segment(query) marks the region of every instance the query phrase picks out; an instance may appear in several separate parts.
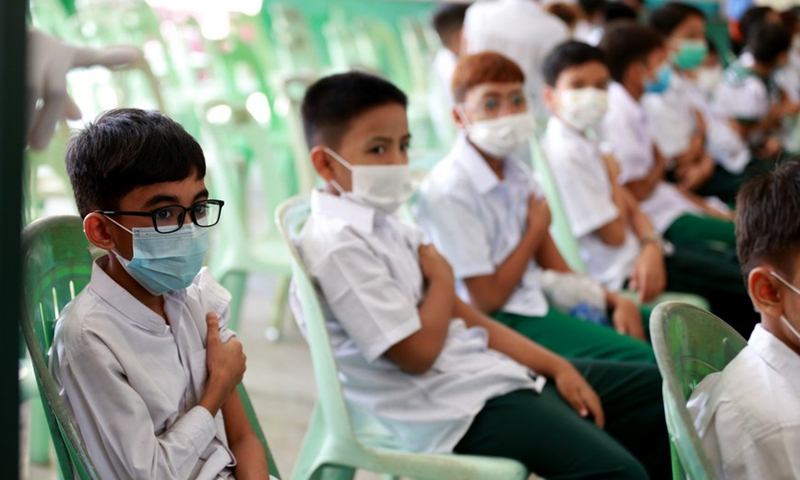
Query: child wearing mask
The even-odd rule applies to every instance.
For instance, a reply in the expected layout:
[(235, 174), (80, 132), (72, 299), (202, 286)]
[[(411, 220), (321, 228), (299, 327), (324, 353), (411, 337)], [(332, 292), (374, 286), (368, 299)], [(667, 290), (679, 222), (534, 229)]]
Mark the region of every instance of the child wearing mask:
[(397, 448), (420, 452), (499, 456), (518, 460), (532, 472), (550, 478), (585, 478), (591, 476), (622, 479), (670, 479), (669, 454), (660, 393), (661, 382), (655, 365), (574, 360), (570, 362), (480, 313), (456, 297), (452, 268), (415, 226), (402, 222), (395, 212), (413, 192), (408, 165), (409, 130), (406, 113), (407, 97), (391, 83), (366, 73), (353, 72), (325, 77), (308, 89), (301, 109), (311, 161), (326, 186), (312, 193), (310, 215), (295, 243), (320, 295), (345, 394), (351, 407), (370, 413), (391, 435)]
[(638, 291), (641, 301), (649, 301), (664, 289), (694, 293), (714, 299), (713, 308), (736, 297), (740, 305), (748, 301), (747, 293), (739, 281), (739, 265), (735, 257), (684, 243), (675, 244), (666, 253), (664, 243), (627, 188), (617, 183), (618, 167), (612, 156), (603, 153), (595, 132), (608, 106), (607, 93), (610, 76), (602, 50), (577, 42), (570, 42), (557, 47), (545, 62), (544, 76), (546, 84), (543, 97), (553, 113), (548, 123), (543, 146), (556, 180), (569, 224), (578, 242), (589, 273), (613, 292), (625, 286)]
[[(645, 93), (662, 93), (668, 89), (672, 71), (668, 63), (668, 54), (664, 40), (658, 33), (648, 27), (627, 23), (614, 25), (606, 33), (601, 44), (613, 82), (609, 86), (609, 109), (603, 121), (603, 136), (619, 165), (618, 182), (629, 190), (658, 233), (666, 240), (675, 245), (682, 244), (731, 259), (735, 258), (735, 234), (733, 222), (722, 213), (706, 204), (704, 200), (665, 181), (667, 161), (654, 141), (652, 121), (640, 101)], [(740, 331), (748, 335), (757, 320), (756, 315), (744, 316), (740, 312), (747, 309), (740, 281), (735, 279), (728, 260), (714, 271), (720, 275), (718, 286), (738, 295), (723, 295), (709, 299), (713, 309)]]
[(245, 370), (245, 356), (235, 334), (226, 327), (231, 295), (201, 267), (209, 244), (209, 229), (219, 222), (223, 201), (210, 198), (204, 182), (205, 162), (201, 147), (180, 125), (159, 112), (131, 109), (110, 110), (72, 139), (66, 158), (67, 169), (88, 241), (108, 253), (95, 262), (89, 284), (62, 312), (56, 324), (50, 368), (101, 478), (155, 479), (178, 478), (203, 480), (268, 479), (266, 455), (249, 422), (236, 388)]
[(760, 479), (788, 480), (800, 478), (800, 457), (797, 449), (800, 444), (800, 312), (800, 187), (800, 160), (791, 159), (747, 181), (741, 188), (737, 201), (737, 219), (738, 251), (745, 280), (753, 305), (760, 315), (761, 321), (749, 337), (748, 345), (719, 373), (710, 374), (697, 385), (687, 405), (706, 452), (719, 477), (731, 480)]
[(542, 270), (571, 272), (549, 234), (550, 212), (541, 190), (527, 165), (511, 157), (512, 153), (526, 144), (533, 134), (533, 121), (524, 94), (524, 74), (513, 61), (497, 53), (486, 52), (463, 57), (456, 68), (452, 87), (457, 104), (453, 111), (453, 118), (462, 132), (448, 156), (437, 164), (422, 183), (415, 213), (420, 224), (453, 268), (460, 297), (481, 311), (559, 354), (576, 358), (595, 358), (644, 362), (652, 362), (654, 357), (650, 346), (642, 340), (645, 336), (641, 317), (635, 304), (622, 296), (606, 291), (606, 301), (615, 330), (581, 320), (553, 307), (546, 299), (542, 289)]

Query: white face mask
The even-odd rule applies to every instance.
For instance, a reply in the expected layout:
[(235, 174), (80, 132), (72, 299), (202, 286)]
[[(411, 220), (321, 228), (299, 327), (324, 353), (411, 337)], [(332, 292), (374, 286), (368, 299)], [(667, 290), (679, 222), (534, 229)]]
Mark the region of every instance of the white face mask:
[(462, 120), (466, 125), (467, 134), (471, 142), (482, 151), (496, 158), (504, 158), (521, 148), (534, 134), (536, 127), (534, 117), (527, 112), (503, 116), (493, 119), (470, 123), (461, 109)]
[(723, 74), (723, 70), (721, 66), (717, 65), (718, 66), (702, 66), (697, 69), (696, 74), (696, 84), (707, 96), (711, 96), (721, 82)]
[(334, 180), (330, 183), (342, 196), (351, 198), (355, 201), (383, 211), (388, 214), (393, 213), (413, 195), (415, 189), (413, 184), (410, 170), (408, 164), (398, 165), (352, 165), (331, 149), (325, 147), (324, 150), (351, 172), (351, 192), (346, 191)]
[[(784, 279), (779, 275), (773, 271), (771, 274), (789, 288), (796, 294), (800, 295), (800, 289), (799, 289)], [(800, 333), (788, 320), (784, 315), (781, 315), (781, 320), (788, 329), (800, 340)]]
[(608, 109), (608, 96), (605, 90), (590, 87), (588, 88), (572, 89), (560, 91), (558, 94), (559, 109), (558, 116), (565, 122), (576, 129), (583, 132), (587, 130), (595, 128), (599, 125)]

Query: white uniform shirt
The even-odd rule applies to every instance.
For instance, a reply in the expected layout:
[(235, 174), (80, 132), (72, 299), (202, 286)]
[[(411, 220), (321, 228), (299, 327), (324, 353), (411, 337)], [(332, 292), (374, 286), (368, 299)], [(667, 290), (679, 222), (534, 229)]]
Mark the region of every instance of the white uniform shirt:
[(204, 480), (230, 478), (235, 461), (228, 447), (221, 411), (213, 419), (207, 409), (196, 405), (204, 392), (207, 374), (205, 341), (207, 333), (206, 314), (214, 310), (220, 317), (220, 336), (225, 343), (235, 334), (226, 328), (230, 295), (204, 268), (189, 288), (164, 294), (165, 310), (170, 324), (135, 298), (107, 275), (99, 264), (107, 260), (104, 256), (94, 264), (90, 283), (63, 311), (56, 325), (54, 341), (51, 352), (50, 369), (61, 388), (60, 393), (76, 421), (89, 452), (102, 478), (159, 479), (175, 478)]
[(772, 103), (771, 94), (764, 81), (754, 74), (746, 72), (746, 68), (754, 63), (753, 56), (745, 52), (738, 61), (727, 68), (725, 72), (723, 81), (719, 84), (714, 95), (714, 105), (726, 117), (732, 119), (754, 121), (760, 120), (766, 116)]
[(510, 58), (520, 65), (526, 77), (526, 88), (529, 94), (533, 95), (538, 113), (547, 113), (541, 101), (543, 78), (541, 70), (545, 58), (556, 46), (570, 39), (569, 29), (563, 21), (547, 12), (533, 0), (498, 0), (490, 2), (477, 2), (470, 6), (465, 15), (463, 30), (468, 54), (486, 51), (496, 51)]
[[(420, 452), (450, 452), (467, 431), (487, 400), (520, 389), (541, 390), (545, 377), (538, 377), (535, 383), (526, 368), (488, 347), (488, 334), (483, 328), (468, 328), (461, 319), (452, 319), (444, 346), (432, 367), (424, 374), (411, 376), (383, 355), (388, 349), (421, 329), (418, 307), (424, 298), (423, 276), (419, 266), (418, 249), (425, 236), (419, 228), (402, 222), (396, 215), (387, 216), (381, 212), (348, 199), (315, 190), (311, 198), (311, 214), (296, 243), (306, 267), (321, 293), (322, 304), (345, 394), (351, 405), (373, 413), (394, 438), (397, 448)], [(305, 330), (296, 294), (292, 291), (292, 305), (301, 328)]]
[(777, 480), (800, 479), (800, 356), (758, 324), (750, 337), (747, 347), (721, 372), (709, 375), (698, 384), (687, 405), (708, 455), (721, 478), (728, 480), (762, 479)]
[(625, 241), (619, 247), (605, 244), (596, 230), (619, 217), (620, 213), (612, 198), (612, 188), (599, 146), (553, 115), (548, 122), (543, 144), (543, 148), (552, 169), (572, 232), (578, 240), (584, 262), (590, 275), (610, 290), (619, 291), (632, 273), (641, 248), (639, 242), (631, 228), (626, 226)]
[[(459, 295), (466, 301), (470, 299), (462, 279), (493, 274), (496, 270), (518, 246), (527, 227), (528, 198), (532, 193), (541, 199), (542, 193), (529, 168), (522, 161), (505, 159), (504, 181), (500, 181), (477, 150), (461, 134), (449, 155), (432, 169), (420, 187), (420, 198), (416, 209), (417, 219), (438, 249), (450, 263), (457, 279)], [(532, 258), (519, 284), (501, 310), (530, 317), (544, 316), (548, 310), (548, 304), (541, 289), (541, 269)]]
[[(609, 110), (604, 119), (603, 128), (604, 137), (620, 166), (618, 181), (622, 184), (646, 178), (656, 162), (653, 150), (652, 122), (645, 110), (620, 84), (614, 82), (609, 87)], [(649, 218), (654, 227), (662, 235), (676, 219), (685, 213), (701, 213), (701, 209), (690, 201), (672, 184), (662, 180), (653, 190), (649, 197), (640, 202), (640, 208)]]
[(695, 104), (694, 99), (688, 92), (687, 82), (677, 74), (673, 74), (670, 79), (669, 88), (661, 94), (645, 94), (642, 98), (642, 105), (652, 121), (652, 129), (654, 141), (660, 150), (668, 160), (668, 169), (673, 167), (672, 160), (676, 157), (686, 152), (697, 129), (696, 111), (700, 111), (700, 106)]

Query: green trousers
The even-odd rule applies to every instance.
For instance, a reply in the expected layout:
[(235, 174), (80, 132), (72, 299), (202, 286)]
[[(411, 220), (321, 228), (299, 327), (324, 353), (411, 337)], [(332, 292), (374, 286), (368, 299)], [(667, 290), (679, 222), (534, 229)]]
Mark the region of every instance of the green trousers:
[[(727, 204), (733, 205), (735, 202), (736, 195), (741, 184), (745, 177), (744, 173), (740, 174), (731, 173), (719, 165), (715, 165), (715, 170), (710, 179), (695, 191), (696, 194), (705, 197), (716, 196)], [(674, 170), (667, 172), (667, 180), (677, 184), (674, 174)]]
[(724, 320), (747, 339), (754, 327), (760, 320), (759, 315), (755, 312), (746, 288), (736, 251), (736, 236), (733, 222), (709, 217), (687, 214), (678, 218), (665, 232), (664, 238), (674, 245), (674, 252), (664, 258), (667, 276), (667, 290), (671, 291), (692, 293), (703, 296), (710, 302), (712, 312)]
[(489, 400), (474, 420), (470, 428), (454, 449), (456, 453), (507, 457), (518, 460), (532, 472), (549, 480), (574, 479), (657, 480), (671, 478), (669, 446), (661, 393), (662, 381), (655, 365), (587, 360), (576, 360), (572, 362), (600, 397), (606, 420), (605, 429), (597, 428), (591, 419), (582, 418), (563, 400), (552, 381), (548, 381), (540, 395), (528, 390), (520, 390)]
[(618, 333), (612, 328), (600, 326), (568, 315), (551, 307), (545, 317), (529, 317), (506, 312), (499, 312), (493, 315), (493, 318), (557, 354), (569, 358), (595, 359), (638, 362), (655, 364), (656, 360), (651, 346), (646, 342)]

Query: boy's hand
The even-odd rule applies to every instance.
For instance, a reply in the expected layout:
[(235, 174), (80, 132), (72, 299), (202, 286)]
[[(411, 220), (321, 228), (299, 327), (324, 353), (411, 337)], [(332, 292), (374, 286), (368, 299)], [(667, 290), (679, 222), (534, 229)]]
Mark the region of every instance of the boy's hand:
[(565, 365), (556, 372), (553, 379), (560, 394), (572, 407), (580, 416), (585, 418), (591, 415), (595, 423), (599, 428), (603, 428), (605, 421), (604, 414), (600, 400), (597, 394), (576, 369), (568, 362), (564, 362)]
[(531, 194), (528, 200), (527, 223), (528, 230), (536, 232), (548, 228), (551, 222), (551, 214), (549, 207), (545, 198), (537, 199), (535, 195)]
[(444, 280), (454, 284), (454, 277), (451, 266), (447, 261), (436, 249), (431, 243), (427, 245), (421, 245), (418, 250), (420, 267), (425, 278), (429, 282), (433, 279), (440, 280)]
[(666, 286), (666, 275), (663, 254), (660, 248), (653, 243), (645, 243), (642, 248), (638, 257), (635, 263), (629, 286), (634, 291), (638, 292), (640, 302), (645, 303), (650, 302), (663, 292)]
[(604, 154), (602, 157), (612, 186), (616, 185), (618, 177), (620, 172), (620, 168), (619, 164), (614, 157), (610, 154)]
[(218, 316), (211, 311), (206, 317), (208, 330), (207, 335), (207, 358), (208, 378), (206, 392), (198, 404), (209, 410), (213, 417), (226, 401), (230, 393), (242, 380), (246, 367), (246, 357), (243, 351), (242, 345), (236, 338), (232, 338), (223, 344), (219, 334)]
[(715, 169), (715, 161), (705, 152), (699, 160), (691, 165), (686, 166), (675, 172), (679, 179), (678, 185), (682, 190), (695, 191), (708, 181), (713, 176)]
[(616, 330), (621, 334), (627, 335), (642, 340), (646, 340), (641, 314), (637, 306), (630, 300), (619, 295), (615, 295), (613, 312), (612, 317), (612, 322)]

